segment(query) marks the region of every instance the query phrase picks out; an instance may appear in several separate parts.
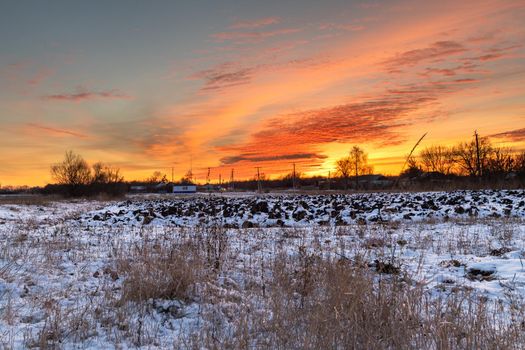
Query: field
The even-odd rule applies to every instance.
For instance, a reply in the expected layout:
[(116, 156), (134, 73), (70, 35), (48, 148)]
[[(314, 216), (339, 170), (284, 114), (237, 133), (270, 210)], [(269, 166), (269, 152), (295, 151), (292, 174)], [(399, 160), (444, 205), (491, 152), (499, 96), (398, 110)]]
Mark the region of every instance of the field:
[(517, 348), (525, 347), (525, 190), (506, 191), (468, 191), (412, 193), (371, 193), (348, 195), (244, 194), (132, 197), (120, 201), (96, 200), (1, 200), (0, 209), (0, 347), (9, 349), (36, 348), (258, 348), (301, 349), (338, 348), (414, 349)]

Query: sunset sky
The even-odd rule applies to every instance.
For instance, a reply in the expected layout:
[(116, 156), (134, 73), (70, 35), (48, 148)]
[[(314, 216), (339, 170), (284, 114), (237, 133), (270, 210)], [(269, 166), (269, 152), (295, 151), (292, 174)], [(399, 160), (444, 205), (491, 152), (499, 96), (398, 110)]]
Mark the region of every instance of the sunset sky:
[(101, 161), (120, 167), (127, 180), (145, 178), (156, 170), (181, 177), (192, 165), (198, 181), (203, 182), (209, 166), (213, 179), (229, 177), (231, 167), (239, 178), (253, 177), (257, 165), (265, 174), (275, 177), (290, 172), (293, 162), (302, 173), (326, 175), (355, 143), (365, 148), (377, 173), (397, 174), (407, 153), (423, 132), (429, 132), (421, 147), (469, 140), (476, 128), (481, 136), (492, 136), (492, 143), (525, 150), (525, 1), (317, 1), (2, 1), (0, 16), (0, 185), (42, 185), (51, 182), (50, 165), (61, 160), (66, 150), (74, 150), (90, 162)]

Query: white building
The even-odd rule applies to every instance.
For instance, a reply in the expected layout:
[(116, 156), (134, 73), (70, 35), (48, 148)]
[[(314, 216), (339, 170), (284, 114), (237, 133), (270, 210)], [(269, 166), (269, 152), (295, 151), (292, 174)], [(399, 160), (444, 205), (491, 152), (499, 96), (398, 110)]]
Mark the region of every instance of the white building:
[(173, 188), (172, 192), (175, 193), (196, 193), (197, 189), (197, 186), (193, 185), (182, 185), (184, 186), (174, 185)]

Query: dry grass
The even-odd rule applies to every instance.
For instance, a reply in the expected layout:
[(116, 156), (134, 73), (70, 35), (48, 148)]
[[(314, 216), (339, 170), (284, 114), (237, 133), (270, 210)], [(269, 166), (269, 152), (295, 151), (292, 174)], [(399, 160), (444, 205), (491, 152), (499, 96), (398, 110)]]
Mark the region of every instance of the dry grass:
[(44, 206), (50, 204), (48, 203), (64, 200), (64, 198), (60, 196), (56, 195), (51, 195), (25, 194), (23, 195), (0, 195), (0, 205), (9, 205), (7, 204), (16, 205), (39, 205)]
[[(0, 258), (6, 260), (0, 269), (0, 282), (10, 282), (27, 286), (28, 292), (22, 297), (14, 293), (2, 295), (5, 301), (0, 309), (0, 318), (8, 325), (20, 325), (17, 331), (25, 334), (24, 346), (41, 348), (82, 347), (95, 339), (103, 339), (115, 347), (242, 349), (518, 349), (525, 345), (525, 305), (521, 299), (500, 304), (460, 288), (438, 293), (417, 282), (397, 259), (396, 248), (415, 245), (425, 250), (476, 251), (485, 254), (491, 249), (485, 241), (477, 241), (457, 224), (457, 234), (442, 241), (423, 230), (425, 223), (411, 229), (422, 233), (401, 244), (390, 232), (404, 230), (402, 225), (338, 227), (333, 238), (345, 242), (344, 255), (330, 254), (324, 247), (323, 232), (288, 229), (278, 230), (274, 240), (267, 238), (271, 231), (260, 229), (240, 231), (231, 236), (222, 229), (170, 229), (157, 233), (151, 228), (142, 228), (125, 236), (116, 228), (88, 233), (67, 228), (55, 229), (46, 234), (35, 232), (32, 227), (0, 236)], [(188, 317), (198, 321), (182, 331), (174, 327), (172, 344), (166, 344), (166, 324), (184, 319), (188, 308), (197, 303), (198, 311)], [(510, 222), (501, 220), (494, 224), (493, 236), (507, 245), (516, 234)], [(75, 282), (57, 284), (48, 296), (39, 290), (47, 280), (39, 281), (40, 272), (59, 280)], [(22, 315), (18, 306), (21, 302), (34, 305), (34, 314)], [(0, 347), (13, 345), (12, 335), (0, 335)], [(63, 278), (63, 266), (69, 266), (66, 272), (79, 275), (75, 279)], [(264, 237), (273, 241), (272, 245), (264, 245)]]
[(123, 278), (122, 289), (122, 301), (144, 302), (153, 299), (160, 299), (190, 301), (195, 294), (194, 289), (197, 282), (201, 283), (207, 278), (204, 267), (205, 261), (197, 245), (191, 242), (183, 244), (155, 242), (146, 242), (121, 253), (126, 254), (117, 258), (115, 270), (108, 268), (104, 271), (114, 279)]
[[(326, 260), (310, 255), (304, 255), (292, 260), (284, 255), (275, 259), (272, 268), (273, 279), (268, 281), (267, 292), (264, 302), (268, 310), (267, 314), (245, 313), (234, 322), (231, 330), (220, 338), (214, 328), (209, 329), (207, 334), (193, 339), (192, 347), (251, 349), (420, 349), (518, 349), (525, 341), (523, 322), (509, 322), (502, 317), (497, 305), (467, 293), (454, 293), (443, 299), (431, 298), (421, 286), (413, 285), (406, 276), (377, 275), (366, 267), (347, 259), (335, 260)], [(524, 311), (522, 306), (517, 312), (523, 317)]]

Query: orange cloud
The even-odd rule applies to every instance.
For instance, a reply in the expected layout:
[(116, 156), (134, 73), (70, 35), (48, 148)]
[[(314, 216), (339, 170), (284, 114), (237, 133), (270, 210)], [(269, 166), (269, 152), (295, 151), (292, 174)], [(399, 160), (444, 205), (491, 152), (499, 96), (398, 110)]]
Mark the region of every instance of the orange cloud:
[(490, 135), (490, 137), (498, 138), (501, 139), (505, 139), (513, 142), (524, 141), (525, 141), (525, 128), (521, 128), (523, 129), (518, 129), (504, 132)]
[(279, 166), (279, 160), (300, 160), (303, 166), (311, 170), (320, 167), (327, 155), (319, 153), (319, 145), (336, 142), (347, 143), (375, 142), (384, 146), (400, 144), (406, 140), (399, 129), (410, 123), (409, 114), (415, 110), (433, 102), (434, 98), (430, 97), (397, 94), (367, 101), (353, 103), (314, 110), (309, 110), (275, 117), (267, 121), (262, 130), (253, 134), (249, 142), (244, 144), (219, 147), (220, 151), (234, 154), (222, 158), (221, 163), (228, 166), (237, 165), (248, 167), (263, 163), (267, 168), (272, 169)]
[(467, 50), (463, 45), (457, 42), (451, 41), (438, 41), (425, 48), (416, 49), (400, 53), (393, 57), (383, 62), (391, 72), (397, 72), (402, 68), (406, 66), (413, 66), (423, 61), (440, 59), (441, 58), (447, 58), (453, 55), (466, 52)]
[[(384, 3), (370, 10), (351, 5), (339, 14), (306, 14), (301, 24), (301, 10), (294, 17), (294, 27), (282, 28), (287, 19), (270, 17), (236, 21), (222, 32), (205, 34), (209, 41), (192, 38), (190, 47), (180, 56), (171, 48), (154, 55), (162, 58), (177, 56), (164, 70), (177, 71), (167, 79), (155, 79), (163, 74), (146, 66), (128, 88), (138, 92), (133, 102), (124, 106), (57, 103), (43, 103), (42, 100), (74, 102), (130, 98), (117, 90), (81, 90), (35, 98), (30, 92), (21, 97), (11, 91), (14, 98), (3, 99), (1, 114), (13, 119), (9, 123), (34, 129), (16, 139), (5, 132), (7, 141), (0, 141), (0, 163), (16, 163), (12, 159), (30, 159), (14, 146), (26, 142), (32, 156), (34, 147), (47, 146), (52, 161), (62, 156), (63, 148), (74, 147), (88, 159), (107, 160), (121, 166), (131, 178), (144, 177), (156, 169), (161, 170), (175, 166), (176, 174), (182, 175), (189, 167), (192, 158), (195, 171), (201, 179), (208, 166), (226, 175), (226, 168), (235, 167), (236, 177), (253, 176), (255, 166), (262, 166), (267, 174), (276, 175), (290, 171), (290, 163), (297, 163), (303, 171), (328, 171), (335, 159), (345, 154), (352, 143), (363, 145), (370, 154), (370, 160), (395, 174), (403, 155), (426, 130), (431, 131), (426, 140), (438, 143), (454, 143), (466, 134), (469, 138), (474, 124), (483, 135), (494, 135), (523, 142), (521, 129), (513, 130), (523, 114), (523, 46), (525, 34), (521, 25), (523, 1), (480, 1), (471, 6), (447, 0), (438, 3), (403, 0)], [(13, 66), (1, 74), (10, 78), (9, 71), (25, 89), (28, 81), (39, 82), (35, 68)], [(35, 129), (51, 136), (63, 135), (67, 145), (52, 139), (34, 140)], [(104, 85), (109, 77), (93, 76), (91, 82)], [(55, 85), (64, 85), (57, 71)], [(120, 81), (125, 82), (133, 72), (127, 71)], [(83, 82), (86, 76), (67, 76)], [(31, 123), (35, 115), (39, 116), (38, 123)], [(493, 134), (498, 130), (511, 130), (505, 133)]]

